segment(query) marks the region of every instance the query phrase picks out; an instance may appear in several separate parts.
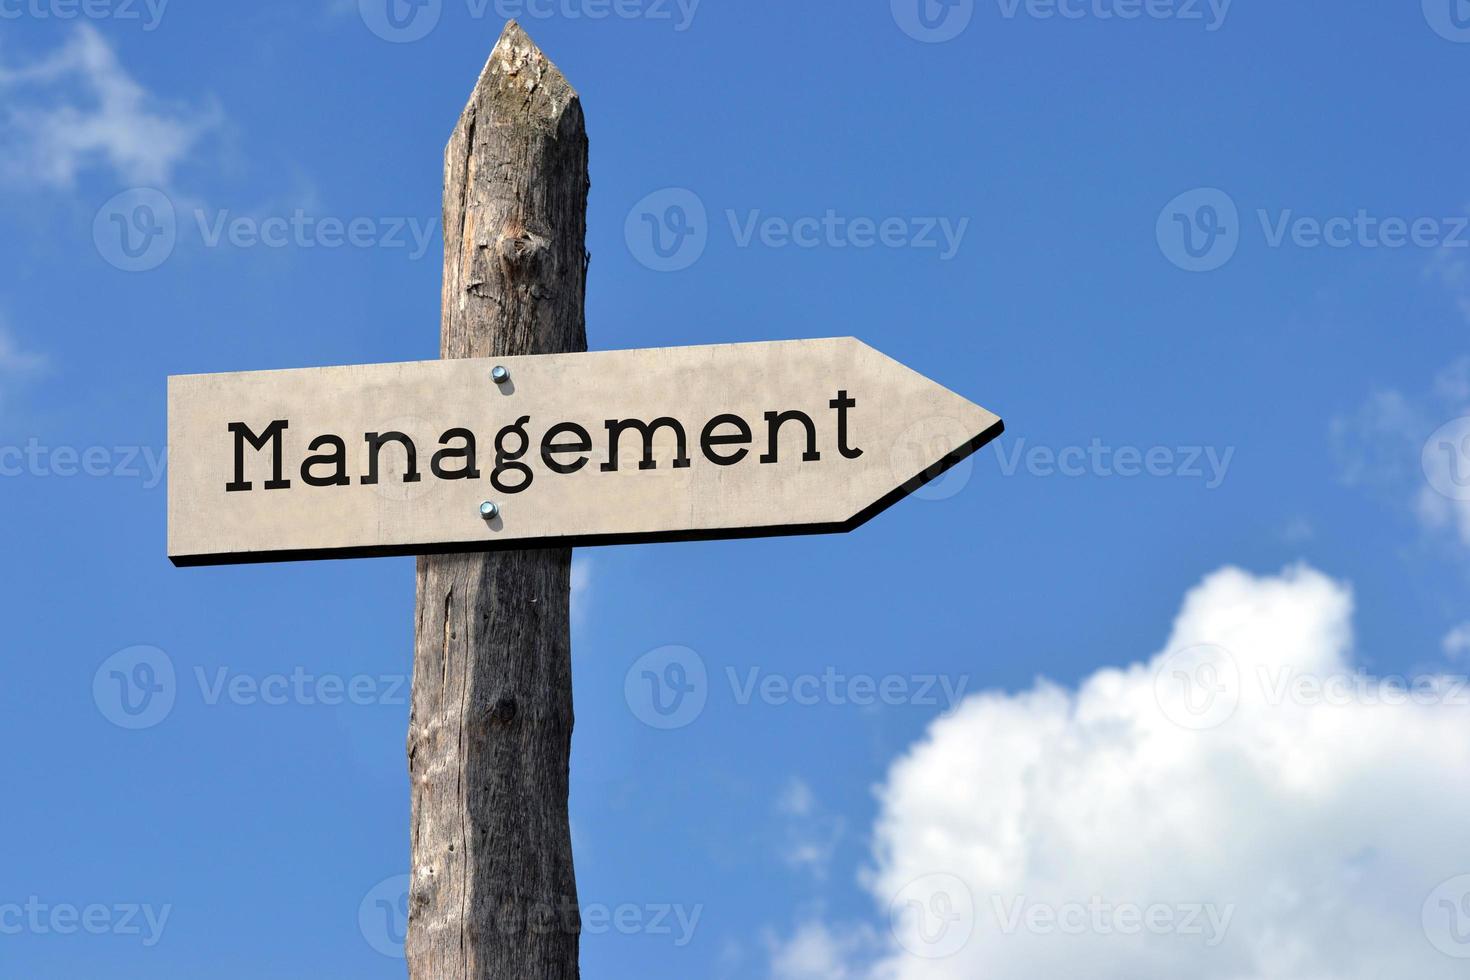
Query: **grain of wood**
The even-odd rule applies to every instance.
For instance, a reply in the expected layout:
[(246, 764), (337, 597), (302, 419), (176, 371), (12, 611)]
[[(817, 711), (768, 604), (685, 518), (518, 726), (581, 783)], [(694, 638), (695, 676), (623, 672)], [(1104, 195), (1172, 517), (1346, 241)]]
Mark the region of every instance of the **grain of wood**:
[[(418, 558), (413, 710), (407, 744), (412, 788), (412, 871), (406, 955), (410, 976), (416, 980), (566, 980), (578, 977), (579, 921), (568, 818), (568, 763), (573, 722), (569, 623), (571, 551), (559, 549)], [(463, 358), (585, 351), (586, 207), (589, 187), (587, 138), (578, 94), (518, 25), (511, 22), (492, 53), (446, 149), (444, 181), (444, 269), (440, 357)]]

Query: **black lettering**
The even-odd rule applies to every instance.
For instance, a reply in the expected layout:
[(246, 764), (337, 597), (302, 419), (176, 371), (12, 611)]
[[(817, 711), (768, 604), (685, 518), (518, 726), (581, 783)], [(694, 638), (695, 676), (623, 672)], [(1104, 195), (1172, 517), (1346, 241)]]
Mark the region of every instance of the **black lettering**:
[[(346, 444), (341, 438), (334, 435), (324, 435), (314, 440), (308, 447), (308, 451), (314, 453), (327, 446), (333, 446), (333, 452), (309, 456), (304, 461), (301, 468), (301, 475), (304, 482), (311, 486), (320, 487), (349, 485), (351, 480), (346, 471)], [(328, 477), (316, 477), (310, 472), (315, 466), (334, 465), (337, 473)]]
[[(714, 451), (714, 447), (730, 445), (747, 445), (753, 440), (752, 432), (747, 422), (739, 416), (727, 414), (715, 417), (705, 426), (700, 439), (701, 450), (710, 461), (720, 466), (728, 466), (737, 464), (749, 454), (749, 450), (743, 448), (731, 454), (719, 454)], [(715, 430), (724, 425), (735, 426), (739, 431), (734, 434), (716, 435)]]
[(845, 459), (856, 459), (862, 456), (864, 451), (860, 449), (856, 449), (848, 447), (848, 410), (856, 407), (857, 403), (855, 399), (850, 398), (847, 390), (839, 390), (836, 399), (830, 402), (829, 406), (837, 411), (838, 420), (837, 425), (838, 445), (839, 451)]
[[(443, 480), (460, 480), (479, 479), (481, 475), (476, 465), (476, 441), (474, 433), (461, 427), (448, 430), (441, 435), (439, 442), (442, 448), (434, 454), (431, 460), (431, 472), (437, 478)], [(463, 468), (451, 471), (445, 469), (443, 464), (446, 459), (461, 459), (465, 461)], [(464, 448), (457, 449), (449, 448), (446, 444), (453, 439), (463, 440)]]
[(228, 431), (234, 435), (235, 479), (225, 487), (227, 492), (251, 491), (253, 484), (244, 478), (244, 451), (246, 442), (257, 451), (263, 450), (267, 441), (272, 441), (272, 479), (262, 485), (267, 490), (290, 488), (290, 481), (282, 478), (282, 433), (290, 426), (287, 420), (277, 420), (268, 425), (263, 434), (257, 435), (244, 423), (228, 423)]
[[(497, 434), (495, 445), (496, 452), (495, 465), (490, 478), (493, 486), (502, 493), (517, 494), (529, 488), (534, 479), (534, 474), (528, 466), (519, 461), (530, 448), (530, 439), (524, 427), (530, 423), (530, 417), (521, 417), (515, 424), (504, 428)], [(519, 472), (524, 478), (520, 484), (514, 487), (507, 485), (500, 479), (503, 472)], [(505, 443), (509, 435), (519, 436), (520, 448), (513, 453), (506, 450)]]
[(422, 481), (417, 468), (416, 446), (406, 434), (396, 431), (384, 433), (367, 433), (363, 436), (368, 445), (369, 459), (367, 475), (360, 482), (365, 485), (376, 485), (379, 481), (380, 453), (383, 445), (389, 442), (397, 442), (404, 448), (406, 456), (406, 470), (403, 483), (414, 483)]
[[(541, 457), (546, 466), (554, 472), (563, 475), (573, 474), (585, 467), (589, 460), (586, 454), (591, 452), (592, 444), (590, 434), (582, 427), (573, 423), (559, 423), (546, 432), (542, 440)], [(554, 458), (557, 454), (575, 453), (582, 454), (579, 458), (568, 463), (561, 463)], [(575, 437), (576, 442), (556, 444), (556, 439), (562, 435), (570, 435)]]
[(799, 410), (784, 413), (766, 412), (764, 416), (769, 426), (769, 451), (759, 459), (762, 464), (779, 463), (779, 450), (778, 439), (780, 428), (790, 421), (798, 421), (805, 426), (807, 438), (807, 448), (801, 459), (805, 462), (820, 461), (820, 454), (817, 449), (817, 437), (815, 424), (809, 416)]
[(608, 460), (599, 467), (604, 472), (617, 472), (619, 468), (619, 444), (621, 433), (631, 428), (639, 430), (643, 436), (644, 455), (638, 467), (641, 470), (654, 470), (657, 465), (653, 457), (654, 433), (660, 428), (669, 428), (674, 431), (677, 442), (677, 453), (672, 465), (676, 468), (688, 468), (691, 464), (687, 452), (687, 436), (682, 426), (676, 419), (661, 417), (648, 424), (638, 420), (607, 420), (605, 424), (609, 434), (609, 445)]

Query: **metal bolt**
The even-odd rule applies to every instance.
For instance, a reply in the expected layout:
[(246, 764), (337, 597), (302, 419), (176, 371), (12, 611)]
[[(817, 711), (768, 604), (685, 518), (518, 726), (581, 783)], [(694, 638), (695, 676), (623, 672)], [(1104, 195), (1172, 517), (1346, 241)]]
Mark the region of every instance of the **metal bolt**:
[(492, 380), (498, 385), (503, 385), (510, 380), (510, 373), (504, 366), (496, 366), (492, 371), (491, 376)]
[(481, 504), (480, 511), (482, 518), (488, 521), (494, 519), (499, 516), (500, 510), (497, 504), (488, 501)]

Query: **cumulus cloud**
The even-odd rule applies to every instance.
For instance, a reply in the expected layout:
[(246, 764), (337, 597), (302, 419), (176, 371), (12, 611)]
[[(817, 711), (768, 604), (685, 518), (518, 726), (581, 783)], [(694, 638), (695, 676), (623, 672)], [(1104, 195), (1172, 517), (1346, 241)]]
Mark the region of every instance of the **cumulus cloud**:
[(1026, 692), (975, 694), (894, 763), (880, 791), (871, 867), (862, 878), (886, 926), (874, 948), (856, 948), (865, 926), (807, 923), (773, 950), (772, 975), (801, 977), (800, 968), (837, 955), (837, 973), (886, 980), (1090, 977), (1153, 980), (1367, 980), (1388, 976), (1435, 980), (1464, 977), (1470, 950), (1470, 879), (1456, 880), (1470, 871), (1470, 694), (1452, 677), (1424, 678), (1416, 686), (1368, 676), (1353, 661), (1350, 589), (1316, 571), (1301, 566), (1268, 578), (1222, 569), (1187, 594), (1164, 648), (1144, 662), (1098, 671), (1073, 690), (1042, 682)]
[(217, 111), (168, 105), (148, 92), (122, 66), (113, 48), (92, 26), (80, 24), (65, 43), (45, 59), (21, 66), (0, 57), (0, 173), (15, 183), (70, 187), (81, 170), (105, 166), (124, 184), (168, 187), (179, 164), (219, 120)]

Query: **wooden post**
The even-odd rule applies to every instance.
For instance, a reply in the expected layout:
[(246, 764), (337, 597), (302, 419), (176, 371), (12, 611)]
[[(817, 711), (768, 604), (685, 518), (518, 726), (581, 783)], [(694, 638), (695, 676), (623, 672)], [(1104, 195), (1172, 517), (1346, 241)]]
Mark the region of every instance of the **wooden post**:
[[(568, 767), (573, 718), (570, 658), (570, 548), (418, 558), (415, 660), (408, 751), (412, 790), (412, 869), (406, 959), (414, 980), (561, 980), (578, 977), (579, 921), (568, 818)], [(585, 351), (586, 207), (589, 187), (588, 148), (579, 96), (516, 22), (509, 23), (493, 51), (447, 147), (444, 178), (444, 266), (441, 351), (443, 359)], [(515, 398), (499, 392), (486, 377), (486, 398)]]

